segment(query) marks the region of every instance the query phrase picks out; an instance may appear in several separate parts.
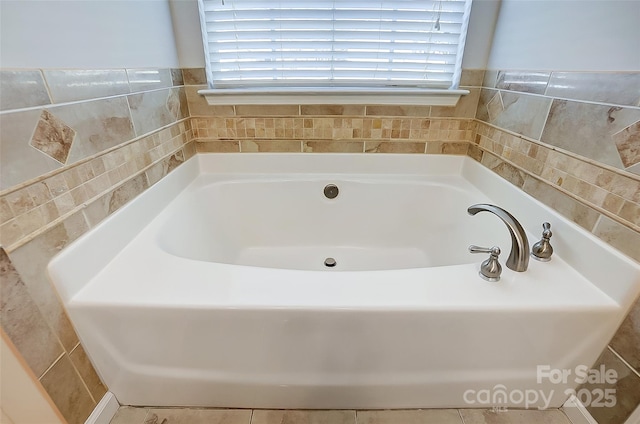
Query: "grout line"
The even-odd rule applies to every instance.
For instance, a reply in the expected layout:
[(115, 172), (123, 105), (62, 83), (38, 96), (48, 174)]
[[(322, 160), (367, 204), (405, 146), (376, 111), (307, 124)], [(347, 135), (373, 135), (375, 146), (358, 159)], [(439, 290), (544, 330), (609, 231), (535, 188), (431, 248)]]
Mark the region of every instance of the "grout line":
[(138, 424), (145, 424), (147, 419), (148, 418), (151, 411), (151, 408), (145, 408), (146, 412), (144, 417), (141, 423)]
[(639, 372), (632, 366), (617, 352), (609, 345), (606, 347), (626, 366), (638, 377), (640, 378), (640, 372)]
[[(548, 96), (547, 91), (548, 93), (549, 87), (549, 86), (552, 76), (555, 71), (550, 71), (549, 74), (543, 95)], [(550, 95), (549, 97), (551, 97)]]
[(461, 420), (461, 423), (464, 424), (465, 424), (465, 421), (463, 416), (461, 412), (461, 409), (458, 408), (457, 411)]
[(550, 103), (549, 101), (549, 105), (546, 111), (545, 118), (543, 125), (541, 127), (539, 135), (538, 134), (537, 140), (541, 142), (542, 136), (546, 127), (554, 101), (552, 98)]
[[(624, 104), (620, 104), (605, 102), (601, 102), (590, 100), (579, 99), (567, 97), (552, 96), (544, 94), (526, 92), (522, 91), (504, 89), (500, 89), (511, 93), (553, 99), (563, 100), (571, 102), (583, 103), (600, 106), (616, 107), (620, 107), (635, 110), (640, 110), (639, 106)], [(498, 87), (487, 87), (483, 86), (482, 88), (487, 89), (491, 89), (498, 90)], [(546, 94), (547, 89), (545, 89)]]
[(81, 344), (78, 340), (78, 343), (71, 349), (72, 350), (68, 352), (70, 356), (78, 347), (80, 347)]
[(46, 105), (33, 106), (29, 107), (16, 109), (12, 109), (0, 111), (0, 115), (37, 110), (44, 108), (54, 108), (64, 106), (78, 105), (79, 104), (97, 101), (109, 100), (136, 94), (141, 94), (160, 91), (175, 88), (173, 87), (164, 87), (147, 90), (113, 95), (109, 96), (86, 99), (60, 103), (53, 103)]
[(63, 351), (63, 353), (53, 361), (51, 365), (38, 377), (39, 382), (55, 365), (56, 364), (62, 359), (62, 357), (67, 353)]
[[(38, 69), (42, 77), (45, 87), (45, 89), (49, 98), (50, 104), (51, 105), (55, 104), (51, 91), (49, 83), (45, 75), (44, 69)], [(47, 105), (45, 105), (40, 106), (43, 107)]]

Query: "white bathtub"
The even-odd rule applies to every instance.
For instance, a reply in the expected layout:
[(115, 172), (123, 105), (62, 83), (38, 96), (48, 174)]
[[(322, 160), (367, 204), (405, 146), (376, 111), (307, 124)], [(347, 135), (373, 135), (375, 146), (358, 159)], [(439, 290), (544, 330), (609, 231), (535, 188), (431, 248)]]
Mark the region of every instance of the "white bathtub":
[[(310, 154), (209, 154), (196, 156), (63, 251), (51, 263), (48, 269), (90, 358), (106, 384), (122, 404), (134, 405), (270, 408), (400, 408), (505, 406), (558, 407), (568, 398), (566, 390), (577, 387), (574, 372), (579, 365), (591, 366), (608, 342), (640, 290), (640, 266), (468, 158), (462, 156)], [(479, 265), (487, 256), (468, 254), (467, 245), (501, 246), (503, 266), (512, 243), (506, 226), (493, 214), (467, 215), (467, 207), (475, 203), (494, 203), (510, 211), (526, 228), (531, 246), (539, 239), (544, 221), (552, 222), (554, 255), (549, 263), (531, 260), (527, 272), (517, 273), (504, 267), (501, 281), (492, 284), (478, 277)], [(557, 384), (537, 376), (538, 365), (572, 372), (567, 381)], [(324, 197), (322, 188), (331, 182), (341, 189), (337, 199)], [(527, 399), (494, 397), (499, 391), (528, 394)], [(328, 256), (336, 259), (336, 266), (328, 269), (323, 263)], [(477, 394), (492, 392), (488, 403)]]

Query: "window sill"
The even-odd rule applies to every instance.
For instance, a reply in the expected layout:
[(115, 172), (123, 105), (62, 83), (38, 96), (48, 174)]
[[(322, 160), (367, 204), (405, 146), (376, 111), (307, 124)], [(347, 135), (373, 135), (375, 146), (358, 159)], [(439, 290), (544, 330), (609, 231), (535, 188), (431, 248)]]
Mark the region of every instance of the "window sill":
[(306, 87), (304, 88), (269, 88), (211, 89), (198, 90), (198, 94), (203, 95), (206, 99), (209, 105), (231, 105), (314, 104), (361, 104), (394, 105), (455, 106), (461, 96), (469, 94), (469, 90), (430, 89), (408, 88), (320, 88)]

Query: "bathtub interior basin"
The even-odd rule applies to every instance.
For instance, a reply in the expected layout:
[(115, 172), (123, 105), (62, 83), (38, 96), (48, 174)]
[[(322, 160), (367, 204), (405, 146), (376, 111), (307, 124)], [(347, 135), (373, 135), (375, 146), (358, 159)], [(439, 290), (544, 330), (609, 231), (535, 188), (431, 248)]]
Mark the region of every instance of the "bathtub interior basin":
[[(394, 408), (471, 407), (464, 395), (470, 390), (487, 390), (502, 384), (510, 389), (543, 391), (550, 398), (525, 405), (513, 401), (479, 406), (559, 407), (578, 384), (573, 378), (561, 384), (537, 381), (537, 366), (574, 370), (577, 366), (592, 365), (618, 327), (640, 290), (640, 265), (467, 157), (458, 156), (311, 154), (208, 154), (196, 156), (62, 251), (49, 265), (49, 272), (85, 348), (102, 379), (123, 405), (273, 408)], [(484, 255), (472, 255), (468, 245), (501, 246), (503, 266), (512, 243), (505, 225), (493, 214), (468, 215), (467, 208), (474, 203), (495, 203), (512, 213), (524, 226), (531, 245), (540, 238), (543, 221), (552, 223), (554, 255), (549, 263), (531, 260), (527, 272), (515, 272), (505, 267), (500, 282), (490, 283), (477, 276)], [(328, 184), (338, 186), (339, 194), (331, 200), (323, 194)]]
[[(467, 263), (478, 261), (466, 251), (471, 240), (477, 243), (500, 243), (507, 249), (510, 238), (498, 219), (481, 216), (476, 219), (469, 219), (465, 208), (484, 197), (470, 183), (459, 176), (434, 176), (428, 182), (418, 176), (383, 178), (371, 176), (327, 175), (316, 174), (303, 177), (265, 176), (227, 181), (216, 178), (205, 178), (194, 184), (163, 222), (157, 241), (160, 248), (173, 255), (185, 258), (218, 263), (286, 269), (338, 271), (359, 271), (432, 267)], [(329, 184), (335, 184), (341, 191), (335, 199), (327, 199), (322, 190)]]

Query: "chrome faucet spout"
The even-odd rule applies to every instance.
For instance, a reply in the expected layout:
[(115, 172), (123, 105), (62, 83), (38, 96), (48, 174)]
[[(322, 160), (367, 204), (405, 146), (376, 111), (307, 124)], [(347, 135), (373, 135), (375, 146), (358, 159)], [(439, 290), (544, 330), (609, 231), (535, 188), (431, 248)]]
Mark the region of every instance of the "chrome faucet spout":
[(518, 272), (526, 271), (528, 267), (529, 257), (529, 246), (527, 236), (521, 224), (517, 221), (515, 217), (505, 210), (497, 206), (489, 204), (477, 204), (469, 207), (467, 212), (471, 215), (475, 215), (480, 212), (485, 211), (490, 212), (499, 217), (506, 225), (510, 233), (512, 242), (511, 250), (508, 258), (506, 262), (506, 266), (511, 269)]

